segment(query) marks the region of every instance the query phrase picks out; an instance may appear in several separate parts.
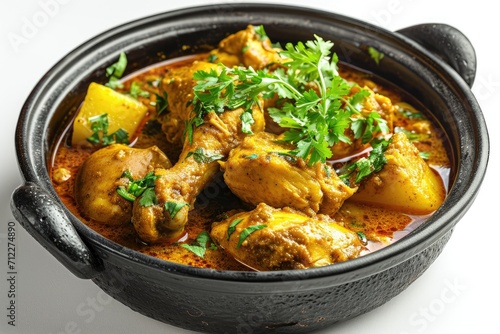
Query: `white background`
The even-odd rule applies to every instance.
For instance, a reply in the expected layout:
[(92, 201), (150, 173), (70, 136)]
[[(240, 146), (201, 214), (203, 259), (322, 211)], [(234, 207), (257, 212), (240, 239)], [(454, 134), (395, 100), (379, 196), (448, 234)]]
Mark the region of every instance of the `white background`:
[[(91, 281), (78, 279), (62, 266), (17, 224), (17, 236), (16, 327), (8, 325), (7, 247), (6, 226), (9, 221), (14, 221), (9, 205), (11, 193), (22, 181), (18, 171), (14, 147), (14, 131), (18, 115), (24, 101), (35, 84), (49, 68), (68, 52), (86, 40), (107, 29), (130, 20), (168, 10), (217, 2), (186, 0), (181, 1), (123, 0), (119, 1), (23, 0), (24, 1), (0, 1), (0, 116), (1, 120), (0, 215), (0, 333), (27, 333), (48, 334), (71, 333), (167, 333), (178, 334), (191, 332), (160, 323), (134, 312), (103, 294)], [(455, 333), (498, 333), (499, 307), (500, 294), (494, 269), (498, 264), (499, 238), (500, 234), (498, 212), (493, 209), (498, 202), (496, 170), (500, 170), (498, 157), (499, 133), (496, 128), (500, 118), (497, 103), (500, 87), (498, 24), (499, 19), (489, 0), (480, 0), (464, 5), (461, 1), (408, 0), (319, 1), (309, 0), (280, 2), (319, 8), (358, 18), (394, 31), (414, 24), (437, 22), (453, 25), (467, 35), (476, 49), (478, 60), (477, 75), (473, 90), (482, 108), (489, 126), (492, 147), (488, 173), (476, 202), (457, 226), (451, 239), (442, 254), (424, 275), (401, 294), (383, 306), (365, 315), (320, 332), (341, 334), (364, 333), (374, 334)], [(11, 43), (13, 36), (25, 38), (22, 44)], [(28, 35), (25, 26), (36, 24)]]

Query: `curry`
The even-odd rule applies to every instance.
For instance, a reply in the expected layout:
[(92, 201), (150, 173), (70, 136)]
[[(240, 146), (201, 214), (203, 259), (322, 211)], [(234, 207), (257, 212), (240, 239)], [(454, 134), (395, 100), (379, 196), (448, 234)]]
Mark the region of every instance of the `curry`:
[(262, 27), (250, 26), (223, 39), (216, 48), (208, 53), (170, 60), (122, 78), (126, 55), (108, 69), (109, 83), (91, 83), (78, 114), (60, 135), (59, 145), (55, 147), (50, 171), (55, 189), (68, 209), (99, 234), (121, 245), (158, 258), (192, 266), (225, 270), (278, 270), (320, 267), (355, 258), (389, 245), (426, 221), (445, 199), (450, 166), (445, 135), (430, 114), (408, 95), (379, 78), (339, 62), (330, 50), (333, 44), (315, 35), (315, 40), (282, 47), (272, 44)]

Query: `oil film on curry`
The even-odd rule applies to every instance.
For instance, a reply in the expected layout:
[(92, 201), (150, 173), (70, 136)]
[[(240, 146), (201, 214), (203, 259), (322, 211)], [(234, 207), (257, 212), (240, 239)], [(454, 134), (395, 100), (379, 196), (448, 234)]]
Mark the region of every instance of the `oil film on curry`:
[[(262, 26), (250, 26), (223, 39), (211, 52), (167, 61), (125, 76), (127, 54), (122, 54), (116, 63), (107, 68), (108, 82), (92, 82), (77, 115), (60, 135), (61, 140), (53, 152), (51, 175), (56, 190), (67, 207), (92, 229), (117, 243), (158, 258), (192, 266), (229, 270), (270, 270), (303, 269), (328, 265), (358, 257), (394, 242), (425, 221), (445, 200), (450, 165), (446, 140), (439, 126), (418, 103), (395, 87), (370, 74), (337, 62), (333, 44), (316, 35), (313, 40), (283, 46), (274, 44)], [(383, 55), (370, 50), (374, 61), (383, 61)]]

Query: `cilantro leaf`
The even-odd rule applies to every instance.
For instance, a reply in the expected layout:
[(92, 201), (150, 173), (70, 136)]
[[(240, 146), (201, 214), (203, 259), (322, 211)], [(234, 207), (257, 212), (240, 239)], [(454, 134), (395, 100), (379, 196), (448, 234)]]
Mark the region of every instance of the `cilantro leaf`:
[(195, 161), (199, 163), (209, 163), (224, 158), (224, 156), (220, 154), (205, 154), (204, 149), (202, 148), (198, 148), (193, 152), (188, 152), (186, 158), (188, 158), (192, 156)]
[(166, 91), (163, 91), (162, 94), (163, 95), (155, 94), (156, 98), (155, 106), (156, 110), (158, 116), (162, 114), (163, 112), (167, 110), (168, 106), (168, 96)]
[(256, 225), (250, 226), (244, 229), (240, 234), (239, 240), (237, 245), (236, 248), (239, 248), (249, 235), (257, 231), (267, 227), (268, 226), (264, 224), (262, 225)]
[(170, 202), (166, 202), (164, 205), (165, 209), (169, 214), (172, 219), (173, 219), (180, 210), (185, 206), (189, 206), (189, 204), (187, 203)]
[(236, 225), (237, 225), (243, 221), (243, 219), (241, 218), (233, 221), (229, 226), (227, 232), (227, 240), (229, 240), (230, 236), (234, 233), (236, 229)]
[(139, 204), (143, 206), (148, 207), (158, 203), (158, 201), (155, 193), (154, 188), (146, 188), (142, 194), (142, 195), (139, 201)]
[(149, 206), (157, 204), (157, 199), (154, 191), (155, 181), (161, 176), (154, 175), (154, 172), (150, 172), (146, 174), (143, 178), (137, 180), (133, 180), (131, 173), (126, 169), (122, 174), (121, 178), (126, 178), (130, 181), (127, 186), (121, 186), (117, 187), (117, 193), (122, 197), (127, 200), (132, 202), (136, 200), (137, 197), (142, 196), (139, 203), (144, 206)]
[(125, 53), (121, 51), (118, 61), (106, 68), (106, 76), (110, 79), (105, 85), (113, 89), (122, 88), (123, 84), (119, 80), (123, 75), (127, 66), (127, 58)]
[(202, 258), (204, 258), (206, 251), (208, 243), (210, 243), (210, 249), (212, 249), (216, 250), (217, 248), (207, 231), (203, 231), (199, 233), (197, 237), (192, 244), (182, 243), (180, 246), (192, 252), (198, 256)]
[(384, 57), (384, 54), (380, 52), (376, 49), (372, 47), (368, 47), (368, 52), (370, 56), (375, 62), (378, 66), (380, 62)]
[(129, 143), (128, 136), (128, 132), (122, 128), (119, 129), (112, 134), (108, 134), (108, 130), (109, 124), (108, 116), (105, 112), (105, 114), (98, 115), (90, 117), (88, 119), (93, 134), (86, 139), (93, 144), (102, 144), (103, 146), (107, 146), (116, 143), (122, 143), (127, 144)]
[(364, 179), (370, 175), (374, 173), (379, 172), (384, 166), (388, 162), (384, 154), (391, 140), (382, 139), (372, 143), (372, 150), (367, 158), (364, 157), (350, 164), (345, 168), (345, 172), (339, 175), (339, 177), (343, 182), (347, 184), (351, 184), (351, 177), (354, 176), (353, 184), (358, 184)]
[(137, 99), (140, 97), (148, 98), (150, 95), (150, 93), (149, 92), (142, 89), (140, 84), (139, 83), (134, 81), (131, 85), (129, 94), (136, 99)]

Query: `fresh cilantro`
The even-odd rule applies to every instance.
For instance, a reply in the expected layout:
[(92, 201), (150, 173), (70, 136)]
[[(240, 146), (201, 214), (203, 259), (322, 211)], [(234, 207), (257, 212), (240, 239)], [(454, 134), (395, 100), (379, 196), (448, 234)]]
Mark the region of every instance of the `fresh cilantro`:
[(127, 170), (122, 173), (122, 178), (126, 178), (130, 181), (127, 186), (121, 186), (117, 187), (117, 192), (120, 196), (129, 201), (133, 202), (137, 198), (142, 195), (139, 203), (144, 206), (149, 206), (153, 205), (157, 203), (157, 199), (154, 191), (155, 181), (160, 177), (155, 175), (153, 171), (146, 174), (143, 178), (137, 180), (133, 180), (131, 173)]
[(430, 157), (431, 153), (429, 152), (421, 152), (423, 151), (419, 152), (420, 157), (425, 160), (428, 160)]
[(123, 87), (123, 84), (119, 80), (123, 75), (127, 66), (127, 59), (126, 54), (123, 52), (121, 52), (118, 61), (110, 66), (106, 68), (106, 75), (109, 79), (108, 83), (104, 84), (107, 86), (114, 89)]
[(163, 112), (167, 110), (168, 106), (168, 96), (166, 91), (162, 91), (162, 95), (156, 94), (156, 105), (155, 103), (156, 111), (158, 116), (162, 114)]
[(258, 154), (254, 153), (246, 156), (244, 156), (244, 158), (249, 160), (253, 160), (257, 158), (258, 158)]
[(204, 258), (205, 253), (207, 248), (207, 244), (210, 243), (209, 247), (213, 250), (216, 250), (217, 248), (215, 244), (212, 240), (209, 235), (207, 231), (203, 231), (199, 233), (197, 237), (192, 244), (182, 243), (180, 246), (192, 252), (198, 256), (202, 258)]
[(425, 117), (422, 113), (415, 111), (410, 110), (406, 108), (399, 106), (398, 111), (406, 117), (412, 119), (425, 119)]
[(207, 61), (211, 63), (215, 63), (218, 59), (218, 56), (214, 54), (209, 54)]
[(281, 158), (282, 158), (288, 162), (288, 163), (295, 164), (297, 163), (297, 160), (295, 156), (289, 152), (271, 152), (269, 153), (275, 154)]
[(390, 140), (383, 139), (372, 143), (373, 148), (370, 154), (367, 158), (364, 157), (350, 164), (345, 168), (345, 172), (339, 175), (339, 178), (345, 183), (349, 185), (351, 184), (351, 177), (354, 176), (354, 184), (359, 184), (363, 179), (372, 174), (380, 171), (384, 166), (388, 162), (384, 154), (386, 149), (390, 142)]
[(188, 152), (186, 158), (188, 158), (192, 156), (195, 161), (199, 163), (209, 163), (218, 160), (222, 159), (224, 156), (220, 154), (215, 154), (209, 155), (204, 152), (203, 148), (198, 148), (193, 152)]
[[(269, 114), (273, 120), (286, 130), (283, 134), (283, 141), (293, 144), (296, 148), (289, 152), (297, 157), (305, 159), (310, 166), (319, 161), (324, 162), (332, 156), (331, 146), (339, 142), (351, 143), (350, 138), (343, 133), (351, 126), (353, 113), (359, 113), (363, 100), (369, 93), (363, 89), (350, 97), (352, 85), (338, 75), (337, 66), (338, 57), (330, 52), (334, 44), (316, 35), (314, 40), (305, 43), (300, 42), (295, 45), (288, 43), (281, 54), (286, 60), (281, 67), (273, 72), (238, 67), (230, 68), (220, 65), (219, 70), (199, 71), (194, 74), (193, 78), (196, 82), (193, 99), (195, 116), (188, 122), (187, 131), (191, 143), (193, 129), (204, 123), (204, 117), (210, 112), (223, 113), (226, 109), (233, 110), (240, 107), (244, 109), (242, 129), (247, 130), (254, 119), (250, 119), (252, 107), (260, 107), (260, 98), (276, 95), (285, 101), (281, 107), (269, 108)], [(367, 139), (369, 133), (374, 133), (377, 129), (384, 130), (382, 117), (374, 115), (366, 119), (358, 115), (358, 128), (367, 129), (362, 132)], [(364, 122), (362, 127), (360, 121)]]
[(380, 116), (377, 112), (372, 112), (366, 117), (355, 118), (351, 124), (351, 130), (353, 130), (355, 139), (361, 138), (363, 144), (370, 142), (373, 138), (375, 134), (379, 132), (384, 134), (389, 132), (389, 129), (387, 125), (387, 121)]
[(372, 47), (368, 47), (368, 52), (370, 56), (375, 62), (378, 66), (380, 62), (384, 57), (384, 54), (380, 52), (376, 49)]
[(109, 121), (107, 114), (103, 114), (94, 116), (88, 118), (89, 123), (93, 134), (86, 140), (93, 144), (102, 144), (103, 146), (107, 146), (116, 143), (122, 143), (127, 144), (129, 143), (128, 136), (128, 132), (122, 128), (119, 129), (112, 134), (108, 134)]
[(260, 26), (254, 26), (254, 30), (257, 35), (258, 35), (260, 40), (263, 41), (269, 38), (266, 33), (263, 25), (258, 25)]
[(130, 90), (129, 94), (133, 97), (137, 99), (140, 97), (149, 98), (150, 94), (149, 92), (142, 89), (140, 84), (137, 82), (132, 82), (131, 87), (130, 85)]
[(359, 239), (363, 245), (367, 245), (368, 241), (366, 235), (362, 232), (358, 231), (357, 234)]
[(257, 231), (267, 227), (267, 225), (252, 225), (254, 226), (250, 226), (244, 229), (240, 234), (239, 240), (237, 245), (236, 248), (239, 248), (249, 235)]
[(170, 202), (166, 202), (164, 205), (165, 209), (169, 214), (172, 219), (173, 219), (180, 210), (185, 206), (189, 206), (189, 204), (187, 203)]
[(247, 110), (241, 114), (240, 117), (240, 118), (242, 122), (242, 132), (247, 134), (251, 134), (253, 133), (251, 127), (255, 122), (252, 115), (252, 111), (251, 110)]
[(158, 202), (154, 189), (155, 188), (146, 188), (141, 197), (139, 201), (139, 204), (145, 207), (148, 207), (157, 204)]
[(229, 240), (231, 235), (235, 232), (236, 228), (236, 224), (237, 225), (243, 221), (243, 219), (241, 218), (233, 221), (229, 226), (227, 230), (227, 240)]
[(405, 128), (396, 127), (394, 131), (394, 133), (398, 133), (400, 132), (404, 133), (409, 140), (409, 141), (414, 142), (423, 141), (429, 139), (430, 135), (425, 133), (417, 133), (403, 129)]

